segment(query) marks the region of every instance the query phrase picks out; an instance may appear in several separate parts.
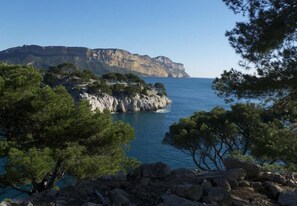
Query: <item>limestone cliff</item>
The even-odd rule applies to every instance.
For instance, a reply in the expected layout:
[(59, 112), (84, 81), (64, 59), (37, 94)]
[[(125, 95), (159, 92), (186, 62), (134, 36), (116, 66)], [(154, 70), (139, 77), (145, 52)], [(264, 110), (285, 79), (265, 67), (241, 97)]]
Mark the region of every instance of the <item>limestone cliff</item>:
[(99, 96), (94, 95), (86, 93), (81, 93), (80, 96), (82, 98), (88, 100), (91, 105), (92, 109), (93, 110), (98, 109), (101, 111), (105, 110), (105, 109), (112, 112), (127, 112), (150, 111), (156, 111), (159, 109), (163, 109), (167, 107), (167, 105), (171, 103), (171, 100), (167, 97), (165, 96), (153, 95), (146, 96), (148, 95), (138, 94), (133, 97), (125, 96), (121, 97), (117, 97), (106, 94)]
[(184, 65), (176, 63), (166, 57), (161, 56), (153, 58), (146, 55), (131, 54), (130, 52), (118, 49), (91, 49), (83, 47), (75, 47), (53, 46), (42, 47), (35, 45), (24, 45), (26, 46), (11, 48), (0, 52), (0, 61), (2, 61), (13, 64), (20, 64), (31, 65), (36, 68), (42, 68), (46, 69), (51, 66), (56, 66), (65, 62), (74, 64), (79, 68), (90, 70), (99, 75), (111, 72), (128, 73), (133, 73), (142, 76), (173, 77), (190, 77), (185, 71)]

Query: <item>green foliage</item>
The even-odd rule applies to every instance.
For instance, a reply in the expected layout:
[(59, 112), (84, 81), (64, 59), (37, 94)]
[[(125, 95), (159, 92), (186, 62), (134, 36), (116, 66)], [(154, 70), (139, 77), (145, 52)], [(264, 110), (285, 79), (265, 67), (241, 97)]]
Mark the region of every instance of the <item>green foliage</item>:
[(118, 96), (124, 93), (125, 87), (125, 85), (121, 84), (115, 84), (113, 85), (112, 86), (112, 92), (113, 96)]
[(141, 87), (136, 85), (129, 85), (124, 88), (124, 92), (129, 96), (133, 97), (137, 94), (140, 94), (142, 91)]
[[(1, 64), (0, 69), (0, 129), (4, 135), (0, 140), (0, 154), (2, 158), (6, 157), (5, 171), (0, 177), (0, 182), (2, 187), (11, 187), (23, 192), (34, 193), (55, 187), (57, 181), (66, 175), (71, 175), (80, 179), (97, 177), (101, 175), (110, 174), (125, 169), (125, 164), (128, 160), (125, 156), (125, 151), (134, 135), (133, 129), (128, 125), (122, 122), (113, 122), (109, 113), (92, 112), (88, 103), (84, 101), (75, 104), (72, 98), (63, 87), (52, 88), (48, 86), (41, 86), (41, 75), (34, 68)], [(28, 190), (23, 189), (23, 185), (27, 185)]]
[(235, 28), (227, 33), (231, 45), (243, 58), (241, 64), (242, 68), (250, 69), (254, 67), (256, 74), (247, 74), (233, 69), (229, 71), (224, 71), (220, 78), (217, 78), (214, 82), (213, 88), (217, 90), (219, 96), (232, 100), (236, 98), (260, 98), (266, 101), (270, 100), (270, 105), (274, 104), (276, 109), (283, 111), (288, 111), (282, 115), (289, 116), (295, 115), (293, 118), (296, 120), (296, 112), (297, 90), (296, 84), (297, 80), (297, 48), (295, 43), (297, 39), (297, 10), (295, 1), (277, 0), (257, 0), (253, 1), (247, 0), (223, 0), (231, 10), (237, 13), (247, 14), (249, 20), (245, 22), (238, 22)]
[(165, 95), (166, 97), (167, 94), (166, 89), (164, 85), (165, 84), (163, 84), (159, 82), (158, 82), (154, 84), (154, 87), (157, 91), (159, 96), (160, 95)]
[(78, 71), (79, 71), (75, 65), (70, 63), (62, 63), (64, 64), (60, 64), (55, 67), (49, 67), (48, 71), (51, 73), (62, 75), (64, 75), (74, 73)]
[(137, 83), (141, 85), (146, 85), (145, 81), (143, 80), (139, 77), (138, 76), (131, 73), (125, 74), (125, 75), (118, 73), (110, 73), (102, 75), (102, 78), (110, 81), (126, 82), (129, 83)]
[(265, 121), (260, 123), (259, 127), (254, 131), (255, 135), (251, 147), (251, 154), (255, 156), (259, 161), (269, 165), (274, 164), (284, 168), (296, 169), (296, 160), (297, 148), (295, 147), (297, 139), (296, 125), (297, 117), (297, 88), (296, 84), (297, 80), (297, 49), (296, 45), (297, 35), (297, 5), (295, 1), (277, 0), (223, 0), (230, 9), (237, 13), (241, 13), (247, 16), (248, 20), (244, 22), (238, 22), (235, 28), (226, 33), (230, 43), (237, 53), (243, 57), (240, 66), (246, 69), (253, 69), (257, 72), (253, 74), (246, 74), (243, 72), (232, 69), (223, 73), (220, 78), (215, 79), (213, 86), (219, 96), (224, 97), (226, 101), (232, 101), (235, 99), (259, 99), (264, 106), (262, 114)]
[(214, 168), (219, 169), (223, 168), (222, 160), (229, 155), (248, 158), (251, 155), (264, 164), (271, 164), (277, 162), (283, 162), (285, 166), (296, 165), (297, 146), (293, 143), (297, 141), (297, 136), (295, 132), (289, 128), (284, 127), (281, 121), (268, 114), (262, 109), (251, 104), (236, 104), (231, 107), (231, 110), (227, 110), (217, 107), (208, 112), (203, 111), (199, 112), (188, 118), (183, 118), (177, 123), (170, 126), (169, 131), (162, 142), (171, 145), (189, 154), (192, 158), (197, 167), (203, 170), (209, 170)]
[(131, 73), (129, 73), (125, 75), (130, 83), (137, 83), (142, 86), (145, 86), (146, 84), (144, 80), (143, 80), (139, 77), (138, 76)]
[(87, 92), (91, 94), (100, 95), (104, 93), (107, 94), (111, 95), (112, 93), (112, 91), (110, 87), (109, 87), (104, 79), (101, 79), (96, 81), (92, 84), (87, 86)]
[(236, 152), (238, 157), (250, 157), (268, 167), (275, 167), (275, 163), (281, 168), (296, 170), (297, 148), (296, 144), (297, 140), (296, 124), (297, 118), (297, 49), (296, 45), (297, 35), (297, 6), (296, 1), (276, 0), (223, 0), (229, 8), (235, 12), (247, 15), (248, 20), (244, 22), (238, 22), (233, 30), (227, 32), (230, 44), (243, 58), (239, 65), (248, 70), (254, 67), (256, 73), (248, 74), (232, 69), (223, 73), (220, 78), (215, 79), (213, 86), (219, 96), (224, 97), (228, 103), (237, 99), (257, 99), (262, 100), (261, 107), (248, 104), (239, 104), (232, 106), (231, 110), (227, 111), (221, 108), (215, 108), (209, 112), (198, 112), (188, 118), (180, 119), (179, 123), (172, 125), (163, 142), (174, 146), (190, 154), (197, 166), (201, 169), (210, 169), (210, 163), (217, 169), (222, 169), (222, 159), (227, 155), (234, 155)]

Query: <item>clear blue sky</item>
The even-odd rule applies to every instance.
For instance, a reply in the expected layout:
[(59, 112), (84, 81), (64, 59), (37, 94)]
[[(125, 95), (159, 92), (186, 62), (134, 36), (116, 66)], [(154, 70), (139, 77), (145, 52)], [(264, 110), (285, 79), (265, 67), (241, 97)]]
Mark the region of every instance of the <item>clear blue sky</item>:
[(234, 15), (232, 11), (227, 8), (221, 0), (0, 0), (0, 50), (27, 44), (35, 44), (43, 46), (53, 45), (72, 46), (82, 46), (92, 48), (119, 48), (127, 50), (133, 53), (146, 54), (152, 57), (161, 55), (166, 56), (173, 60), (184, 64), (188, 73), (194, 77), (212, 77), (219, 76), (224, 69), (236, 68), (239, 57), (229, 45), (224, 31), (229, 30), (235, 26), (235, 21), (242, 17)]

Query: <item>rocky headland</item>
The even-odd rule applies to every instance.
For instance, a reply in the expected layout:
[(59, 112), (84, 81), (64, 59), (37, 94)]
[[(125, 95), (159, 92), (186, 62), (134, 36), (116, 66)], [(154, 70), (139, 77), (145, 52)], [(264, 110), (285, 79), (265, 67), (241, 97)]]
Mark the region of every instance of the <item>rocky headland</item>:
[(228, 158), (224, 160), (226, 171), (221, 171), (201, 172), (194, 170), (182, 168), (173, 170), (165, 164), (160, 162), (149, 164), (143, 164), (126, 174), (120, 172), (116, 175), (101, 177), (95, 180), (87, 180), (79, 182), (75, 185), (66, 187), (59, 190), (52, 190), (40, 193), (24, 199), (15, 199), (2, 202), (1, 205), (57, 205), (61, 206), (65, 205), (80, 206), (134, 206), (138, 205), (143, 206), (236, 206), (297, 206), (297, 174), (292, 173), (280, 174), (266, 171), (258, 165), (231, 158)]
[(133, 73), (142, 76), (169, 77), (190, 77), (185, 71), (183, 64), (173, 62), (173, 61), (166, 57), (160, 56), (152, 58), (147, 55), (132, 54), (127, 51), (119, 49), (92, 49), (81, 47), (48, 46), (44, 47), (36, 45), (23, 45), (25, 46), (11, 48), (6, 50), (0, 51), (0, 61), (12, 64), (30, 65), (39, 69), (41, 68), (46, 69), (52, 66), (56, 66), (63, 63), (71, 63), (75, 65), (79, 68), (89, 70), (98, 75), (100, 75), (111, 72), (116, 72), (124, 74), (127, 73)]
[(87, 100), (90, 104), (92, 110), (96, 110), (102, 111), (107, 110), (111, 112), (127, 112), (150, 111), (155, 111), (166, 108), (172, 101), (167, 97), (164, 85), (160, 83), (152, 84), (147, 84), (136, 75), (130, 74), (123, 75), (118, 73), (110, 73), (99, 77), (88, 71), (81, 72), (73, 64), (62, 64), (57, 67), (50, 68), (44, 75), (44, 83), (54, 87), (63, 85), (77, 102), (81, 99)]

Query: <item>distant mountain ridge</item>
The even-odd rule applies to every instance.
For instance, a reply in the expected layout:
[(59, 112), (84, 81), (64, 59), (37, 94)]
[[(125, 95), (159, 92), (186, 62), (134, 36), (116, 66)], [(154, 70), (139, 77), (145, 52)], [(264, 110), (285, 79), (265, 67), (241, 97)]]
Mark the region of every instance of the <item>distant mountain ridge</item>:
[(84, 47), (48, 46), (44, 47), (36, 45), (23, 45), (25, 46), (11, 48), (0, 52), (0, 61), (2, 61), (13, 64), (17, 64), (30, 65), (38, 69), (42, 68), (46, 69), (52, 66), (56, 66), (63, 63), (74, 63), (78, 68), (90, 70), (96, 74), (100, 75), (111, 72), (128, 73), (133, 73), (142, 76), (171, 77), (190, 77), (186, 72), (183, 64), (173, 62), (168, 57), (160, 56), (152, 58), (147, 55), (131, 54), (130, 52), (120, 49), (91, 49)]

